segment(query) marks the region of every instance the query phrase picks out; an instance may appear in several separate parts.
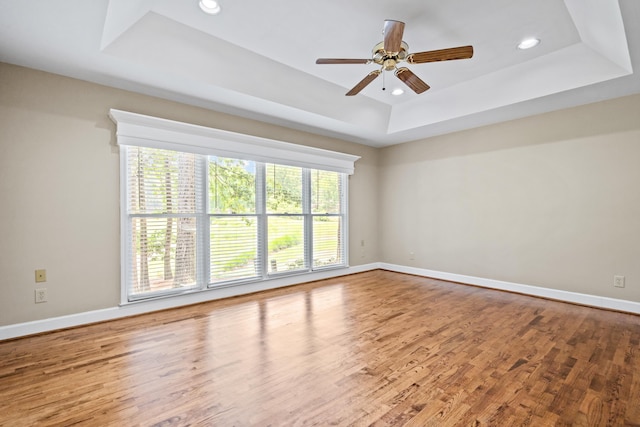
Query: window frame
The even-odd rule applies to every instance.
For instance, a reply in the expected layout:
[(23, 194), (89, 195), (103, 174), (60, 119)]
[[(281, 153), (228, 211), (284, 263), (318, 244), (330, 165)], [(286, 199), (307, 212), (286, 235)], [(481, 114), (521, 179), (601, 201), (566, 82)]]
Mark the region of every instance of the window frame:
[[(111, 109), (109, 115), (117, 126), (117, 144), (123, 148), (120, 158), (121, 236), (121, 304), (198, 292), (271, 280), (289, 276), (302, 275), (324, 270), (348, 268), (348, 176), (352, 174), (357, 156), (288, 143), (132, 113)], [(196, 163), (201, 167), (198, 198), (203, 200), (195, 215), (198, 229), (196, 240), (196, 286), (184, 289), (155, 291), (135, 296), (131, 295), (128, 274), (133, 249), (130, 244), (132, 236), (131, 215), (127, 211), (127, 156), (123, 155), (127, 146), (146, 147), (201, 154)], [(255, 277), (216, 282), (211, 281), (210, 238), (211, 218), (222, 216), (209, 210), (208, 168), (210, 156), (256, 161), (256, 213), (258, 228), (257, 254), (261, 258), (260, 267)], [(268, 243), (267, 223), (269, 215), (282, 215), (268, 213), (266, 209), (266, 163), (302, 168), (303, 180), (302, 188), (303, 212), (295, 215), (304, 217), (304, 269), (279, 272), (269, 272), (267, 247)], [(313, 220), (319, 216), (336, 216), (341, 218), (340, 238), (342, 242), (342, 263), (316, 267), (312, 256), (313, 246)], [(340, 173), (340, 200), (342, 211), (336, 214), (321, 214), (312, 212), (311, 201), (311, 170), (322, 170)], [(164, 216), (172, 217), (179, 214), (165, 214)], [(243, 216), (243, 214), (229, 214), (233, 216)], [(258, 170), (262, 175), (258, 179)]]

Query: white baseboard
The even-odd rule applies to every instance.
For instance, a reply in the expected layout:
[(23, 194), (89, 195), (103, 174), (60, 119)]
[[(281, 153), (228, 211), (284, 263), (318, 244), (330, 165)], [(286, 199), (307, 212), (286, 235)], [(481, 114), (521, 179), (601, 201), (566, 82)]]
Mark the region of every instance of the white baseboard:
[(640, 314), (640, 303), (631, 301), (610, 298), (496, 280), (405, 266), (385, 263), (372, 263), (336, 270), (328, 270), (305, 275), (287, 277), (248, 285), (216, 289), (178, 296), (139, 302), (130, 304), (57, 317), (3, 326), (0, 326), (0, 340), (15, 338), (45, 332), (99, 322), (192, 304), (241, 295), (272, 289), (379, 269), (478, 286), (486, 288), (506, 291), (595, 307)]
[(640, 303), (636, 302), (605, 297), (559, 290), (515, 283), (444, 272), (385, 263), (378, 263), (379, 268), (391, 271), (410, 274), (466, 284), (487, 288), (512, 292), (589, 306), (631, 313), (640, 314)]
[(341, 269), (335, 269), (320, 271), (309, 274), (285, 277), (267, 281), (238, 286), (213, 289), (165, 298), (144, 301), (102, 309), (4, 326), (0, 326), (0, 340), (15, 338), (45, 332), (100, 322), (192, 304), (241, 295), (320, 280), (332, 278), (378, 269), (378, 262)]

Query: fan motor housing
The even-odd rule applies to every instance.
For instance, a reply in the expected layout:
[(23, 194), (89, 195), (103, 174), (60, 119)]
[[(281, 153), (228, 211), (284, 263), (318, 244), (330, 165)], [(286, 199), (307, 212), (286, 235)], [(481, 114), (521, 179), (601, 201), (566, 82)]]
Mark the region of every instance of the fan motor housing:
[(383, 66), (384, 69), (388, 71), (394, 69), (397, 63), (406, 59), (408, 55), (409, 47), (406, 42), (402, 41), (401, 43), (400, 52), (388, 52), (384, 50), (384, 42), (380, 42), (373, 47), (372, 52), (372, 58), (373, 62), (379, 65)]

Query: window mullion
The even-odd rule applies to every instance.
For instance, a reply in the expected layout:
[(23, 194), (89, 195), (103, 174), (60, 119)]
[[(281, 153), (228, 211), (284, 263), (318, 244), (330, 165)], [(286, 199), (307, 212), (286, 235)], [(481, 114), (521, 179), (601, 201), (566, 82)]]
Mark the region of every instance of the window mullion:
[(197, 223), (198, 230), (201, 230), (197, 237), (197, 254), (198, 254), (196, 263), (197, 267), (196, 272), (198, 286), (202, 289), (205, 289), (210, 281), (210, 267), (211, 263), (210, 254), (210, 227), (209, 204), (208, 190), (209, 182), (208, 172), (209, 162), (208, 156), (202, 155), (198, 157), (196, 167), (196, 177), (201, 178), (196, 180), (196, 201)]
[(267, 257), (268, 253), (267, 216), (266, 215), (266, 165), (263, 163), (256, 163), (256, 211), (258, 223), (258, 264), (257, 273), (262, 279), (266, 279), (268, 275)]
[(341, 231), (341, 235), (342, 265), (347, 266), (349, 265), (349, 252), (348, 250), (349, 246), (348, 217), (348, 198), (349, 180), (348, 175), (343, 173), (340, 178), (340, 193), (341, 199), (340, 206), (341, 222), (342, 226)]
[(311, 171), (306, 168), (302, 170), (302, 200), (304, 220), (304, 246), (305, 266), (310, 272), (313, 268), (313, 234), (311, 208)]

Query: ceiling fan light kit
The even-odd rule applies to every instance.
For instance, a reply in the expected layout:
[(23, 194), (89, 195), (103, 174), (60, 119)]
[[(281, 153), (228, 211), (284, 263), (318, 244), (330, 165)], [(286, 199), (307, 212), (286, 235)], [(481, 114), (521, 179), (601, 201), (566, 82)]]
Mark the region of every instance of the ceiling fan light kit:
[(405, 62), (412, 64), (463, 59), (467, 59), (473, 57), (473, 46), (467, 46), (413, 53), (409, 53), (409, 45), (402, 40), (404, 31), (405, 23), (394, 20), (385, 20), (383, 34), (385, 39), (374, 46), (371, 59), (323, 58), (316, 59), (316, 64), (366, 64), (375, 63), (381, 68), (370, 73), (347, 93), (346, 97), (356, 95), (374, 80), (384, 71), (393, 71), (398, 78), (417, 94), (421, 94), (431, 87), (406, 67), (398, 67), (398, 63)]

